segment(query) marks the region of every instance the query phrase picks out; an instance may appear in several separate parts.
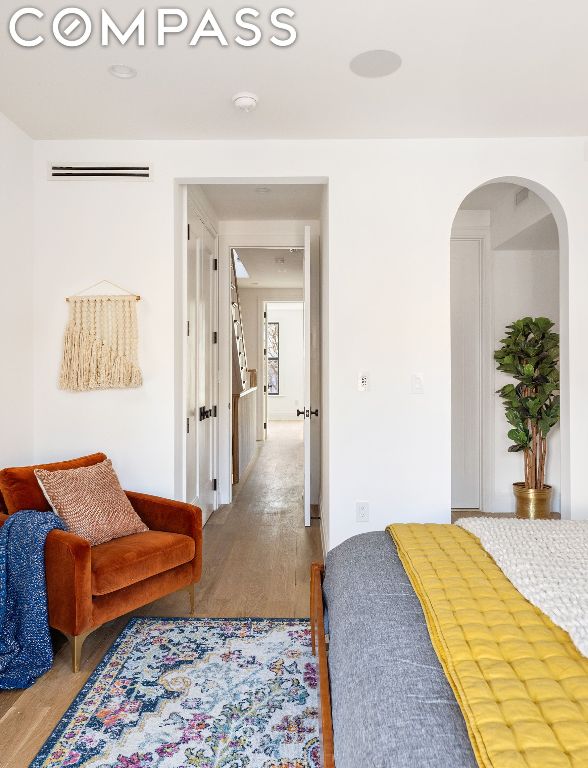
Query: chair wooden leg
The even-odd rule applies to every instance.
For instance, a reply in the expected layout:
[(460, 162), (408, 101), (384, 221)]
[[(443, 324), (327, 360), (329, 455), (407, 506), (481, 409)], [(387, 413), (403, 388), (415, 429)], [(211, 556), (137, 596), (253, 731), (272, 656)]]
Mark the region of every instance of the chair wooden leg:
[(82, 648), (86, 638), (90, 635), (90, 631), (76, 636), (66, 635), (70, 644), (71, 656), (72, 672), (76, 673), (80, 671), (80, 667)]
[(195, 616), (196, 594), (196, 584), (192, 583), (186, 588), (189, 596), (190, 605), (189, 616)]

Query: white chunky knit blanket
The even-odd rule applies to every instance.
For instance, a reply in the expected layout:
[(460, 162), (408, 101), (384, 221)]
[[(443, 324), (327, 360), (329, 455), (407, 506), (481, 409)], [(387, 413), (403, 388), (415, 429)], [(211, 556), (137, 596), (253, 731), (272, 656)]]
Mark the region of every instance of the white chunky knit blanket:
[(476, 518), (461, 518), (457, 524), (478, 538), (485, 549), (520, 593), (530, 602), (536, 606), (557, 625), (567, 631), (577, 648), (583, 655), (588, 657), (588, 521), (531, 520)]

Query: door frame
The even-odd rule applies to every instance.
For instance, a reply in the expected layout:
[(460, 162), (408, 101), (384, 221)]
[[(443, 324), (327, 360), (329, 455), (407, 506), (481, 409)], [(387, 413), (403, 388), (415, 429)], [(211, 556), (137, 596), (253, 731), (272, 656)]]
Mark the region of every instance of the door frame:
[[(275, 221), (269, 220), (264, 222), (254, 221), (219, 222), (219, 247), (218, 251), (219, 267), (219, 377), (219, 408), (221, 415), (219, 426), (219, 504), (232, 503), (231, 467), (232, 459), (232, 421), (230, 414), (232, 371), (231, 340), (230, 273), (230, 256), (232, 248), (247, 247), (275, 249), (293, 248), (304, 249), (304, 226), (311, 226), (311, 251), (318, 254), (320, 222), (316, 220), (291, 220)], [(261, 398), (259, 393), (257, 403), (259, 408)], [(223, 411), (228, 417), (223, 421)]]
[[(258, 337), (257, 381), (259, 386), (263, 387), (262, 398), (262, 411), (261, 420), (263, 424), (262, 433), (262, 441), (267, 440), (268, 401), (267, 382), (267, 355), (266, 340), (267, 318), (267, 306), (268, 300), (262, 298), (258, 298), (258, 326), (261, 330), (261, 339)], [(258, 428), (260, 421), (258, 417), (256, 417), (257, 422), (256, 427), (256, 432), (257, 440), (259, 440), (259, 433)]]
[[(299, 304), (303, 306), (303, 312), (305, 305), (304, 297), (297, 299), (258, 299), (258, 310), (260, 313), (259, 318), (261, 331), (260, 340), (265, 341), (265, 329), (264, 316), (264, 312), (267, 312), (267, 306), (270, 304), (282, 304), (286, 305), (291, 304)], [(261, 343), (257, 353), (262, 365), (266, 364), (263, 346)], [(267, 391), (263, 393), (264, 406), (264, 410), (267, 419), (269, 398), (269, 394)], [(264, 439), (267, 439), (267, 428), (264, 432)], [(293, 419), (298, 421), (300, 417)]]
[(490, 229), (488, 225), (477, 220), (479, 212), (460, 211), (452, 230), (450, 240), (477, 240), (480, 244), (480, 327), (481, 331), (480, 348), (480, 509), (492, 509), (495, 495), (493, 486), (495, 446), (494, 424), (495, 372), (493, 363), (494, 337), (493, 329), (494, 325), (493, 296), (493, 262), (490, 244)]
[[(176, 242), (176, 288), (175, 311), (176, 331), (174, 349), (176, 361), (175, 400), (174, 498), (190, 503), (192, 500), (186, 498), (186, 425), (189, 414), (187, 404), (188, 382), (188, 337), (187, 333), (188, 311), (187, 291), (188, 287), (188, 226), (190, 218), (189, 209), (198, 218), (214, 240), (214, 256), (218, 261), (218, 249), (219, 237), (217, 228), (197, 198), (188, 195), (188, 184), (181, 184), (176, 187), (176, 226), (181, 233)], [(219, 461), (219, 419), (214, 417), (212, 432), (212, 462), (218, 473)], [(216, 308), (213, 310), (218, 333), (219, 321), (218, 309), (220, 287), (219, 272), (217, 272)], [(219, 381), (219, 355), (218, 350), (212, 356), (215, 379)], [(219, 506), (218, 487), (214, 497), (214, 510)], [(194, 334), (198, 345), (198, 328), (190, 329), (190, 335)], [(218, 411), (218, 387), (217, 389), (217, 413)]]
[[(264, 247), (303, 247), (304, 225), (311, 225), (313, 251), (316, 255), (316, 275), (321, 284), (317, 305), (322, 324), (324, 308), (320, 309), (320, 299), (328, 285), (328, 270), (321, 266), (322, 258), (319, 249), (320, 219), (299, 220), (216, 221), (216, 213), (205, 199), (202, 206), (202, 212), (208, 222), (214, 225), (218, 233), (219, 323), (219, 384), (217, 460), (218, 476), (217, 506), (232, 502), (231, 467), (231, 438), (232, 416), (231, 412), (230, 283), (230, 241)], [(298, 185), (317, 185), (328, 189), (330, 181), (329, 176), (241, 176), (237, 177), (209, 175), (197, 177), (178, 176), (174, 180), (174, 297), (174, 390), (173, 425), (171, 439), (173, 450), (173, 498), (183, 499), (185, 492), (185, 372), (186, 270), (185, 257), (187, 234), (187, 210), (188, 188), (199, 187), (204, 193), (208, 184), (240, 185), (247, 184)], [(328, 392), (322, 390), (321, 399), (324, 413), (320, 418), (322, 423), (328, 411)], [(325, 457), (319, 445), (321, 473)], [(319, 391), (323, 388), (323, 369), (320, 370)], [(320, 494), (322, 481), (319, 475), (318, 481)], [(328, 206), (323, 214), (328, 218)]]

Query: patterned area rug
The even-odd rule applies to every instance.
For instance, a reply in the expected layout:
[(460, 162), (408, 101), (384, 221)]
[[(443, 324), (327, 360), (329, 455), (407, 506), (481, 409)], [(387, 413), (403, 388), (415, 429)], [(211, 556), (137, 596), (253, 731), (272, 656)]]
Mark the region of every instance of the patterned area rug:
[(308, 620), (272, 619), (184, 619), (136, 618), (131, 620), (73, 703), (33, 762), (30, 768), (55, 768), (65, 766), (96, 766), (106, 768), (319, 768), (319, 753), (316, 667), (311, 653)]

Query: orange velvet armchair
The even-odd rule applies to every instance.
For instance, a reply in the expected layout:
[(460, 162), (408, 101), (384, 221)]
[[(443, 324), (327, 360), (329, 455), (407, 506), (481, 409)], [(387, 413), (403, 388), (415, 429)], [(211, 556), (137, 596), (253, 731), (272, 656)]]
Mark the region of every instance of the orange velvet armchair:
[[(83, 642), (90, 633), (103, 624), (177, 590), (187, 589), (190, 599), (190, 614), (195, 610), (195, 584), (200, 580), (202, 563), (202, 518), (200, 509), (192, 505), (135, 492), (125, 492), (133, 507), (150, 530), (116, 539), (93, 547), (84, 539), (67, 531), (52, 530), (46, 538), (45, 559), (49, 625), (67, 636), (71, 644), (73, 672), (79, 671)], [(25, 509), (50, 510), (34, 474), (35, 467), (53, 470), (93, 465), (104, 460), (106, 454), (99, 453), (69, 461), (26, 467), (11, 468), (0, 471), (0, 526), (8, 519), (8, 515)]]

